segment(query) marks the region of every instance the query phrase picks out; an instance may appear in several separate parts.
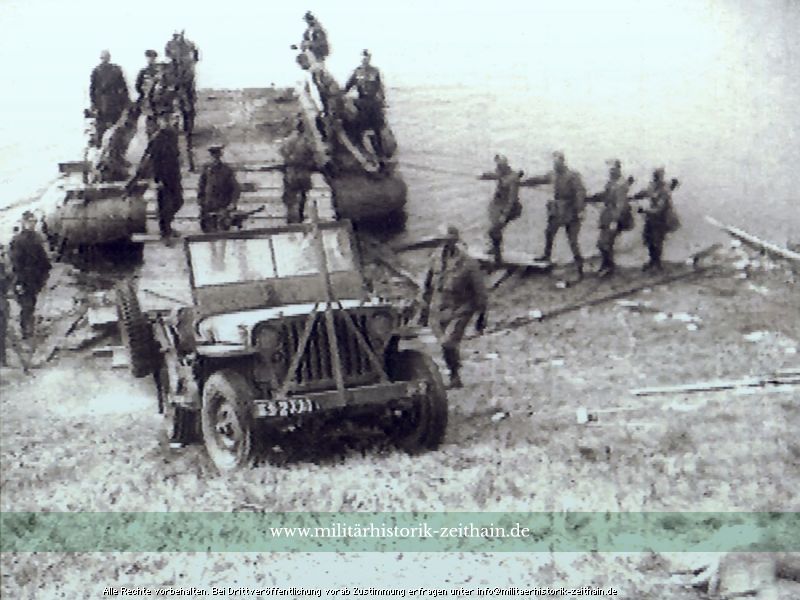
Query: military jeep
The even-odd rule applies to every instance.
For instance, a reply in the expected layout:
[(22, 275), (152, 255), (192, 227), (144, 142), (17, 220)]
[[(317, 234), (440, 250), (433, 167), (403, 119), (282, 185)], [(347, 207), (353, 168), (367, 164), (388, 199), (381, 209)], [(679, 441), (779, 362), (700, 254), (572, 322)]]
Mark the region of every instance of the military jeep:
[(402, 349), (398, 310), (390, 303), (369, 295), (363, 278), (352, 229), (347, 221), (311, 226), (301, 225), (185, 237), (184, 246), (193, 303), (165, 314), (143, 315), (131, 281), (117, 287), (120, 330), (129, 350), (134, 376), (155, 376), (159, 409), (166, 417), (171, 442), (184, 445), (202, 439), (210, 457), (220, 470), (237, 469), (251, 462), (258, 447), (271, 447), (271, 437), (301, 428), (308, 420), (324, 424), (313, 431), (335, 429), (338, 421), (370, 421), (409, 453), (437, 448), (444, 437), (448, 413), (446, 393), (437, 366), (425, 353)]

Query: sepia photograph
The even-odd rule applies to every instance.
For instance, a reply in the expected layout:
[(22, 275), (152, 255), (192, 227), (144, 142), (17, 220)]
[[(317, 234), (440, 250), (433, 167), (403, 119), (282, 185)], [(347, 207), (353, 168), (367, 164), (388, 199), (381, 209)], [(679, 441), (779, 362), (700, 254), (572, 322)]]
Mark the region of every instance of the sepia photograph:
[(86, 0), (0, 0), (0, 183), (0, 597), (37, 600), (146, 596), (201, 598), (440, 597), (618, 598), (634, 600), (800, 600), (800, 0), (501, 0), (494, 2), (351, 0), (189, 2)]

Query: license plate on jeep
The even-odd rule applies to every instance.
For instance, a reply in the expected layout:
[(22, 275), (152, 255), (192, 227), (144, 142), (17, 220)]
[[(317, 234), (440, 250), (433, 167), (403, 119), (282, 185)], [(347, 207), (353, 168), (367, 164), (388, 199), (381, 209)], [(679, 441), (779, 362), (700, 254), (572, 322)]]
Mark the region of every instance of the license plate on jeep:
[(257, 415), (261, 417), (282, 417), (313, 412), (319, 409), (317, 405), (314, 401), (307, 398), (289, 398), (291, 399), (268, 401), (259, 404), (258, 407)]

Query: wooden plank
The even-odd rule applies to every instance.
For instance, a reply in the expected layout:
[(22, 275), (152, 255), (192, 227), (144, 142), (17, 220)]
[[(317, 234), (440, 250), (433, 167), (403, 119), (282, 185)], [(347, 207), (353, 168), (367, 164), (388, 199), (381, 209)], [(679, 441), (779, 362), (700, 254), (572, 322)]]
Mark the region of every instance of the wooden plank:
[(450, 238), (439, 236), (422, 239), (402, 244), (391, 245), (390, 249), (397, 253), (420, 249), (433, 248), (437, 247), (445, 243)]
[(469, 255), (485, 266), (502, 268), (507, 269), (523, 269), (530, 273), (548, 273), (552, 271), (554, 265), (550, 262), (540, 261), (536, 259), (534, 255), (520, 252), (503, 252), (502, 256), (502, 260), (499, 264), (495, 263), (494, 256), (485, 252), (470, 250)]
[(790, 376), (786, 377), (771, 375), (734, 380), (724, 380), (706, 381), (668, 386), (633, 389), (629, 392), (636, 396), (644, 396), (681, 393), (690, 393), (727, 390), (752, 387), (761, 387), (769, 385), (800, 385), (800, 376)]
[(800, 253), (795, 252), (759, 238), (740, 229), (735, 227), (726, 225), (709, 216), (705, 216), (705, 220), (714, 226), (725, 231), (730, 235), (748, 244), (771, 254), (777, 255), (792, 261), (800, 262)]
[(108, 357), (112, 356), (115, 352), (119, 352), (123, 350), (123, 347), (118, 345), (107, 345), (94, 348), (92, 351), (92, 355), (96, 357)]
[(90, 307), (88, 311), (88, 321), (91, 328), (101, 328), (116, 323), (118, 319), (117, 315), (116, 308), (112, 306), (103, 306), (99, 307)]

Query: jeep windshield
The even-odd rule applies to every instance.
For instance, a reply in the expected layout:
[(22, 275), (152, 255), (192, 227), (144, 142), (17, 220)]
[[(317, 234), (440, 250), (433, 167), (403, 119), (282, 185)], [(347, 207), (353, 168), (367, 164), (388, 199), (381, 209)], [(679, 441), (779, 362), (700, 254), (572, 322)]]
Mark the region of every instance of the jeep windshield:
[[(186, 243), (194, 288), (201, 287), (312, 276), (320, 273), (319, 259), (311, 233), (303, 230), (282, 231), (273, 232), (253, 232), (240, 236), (217, 236), (207, 239), (192, 238)], [(358, 270), (348, 227), (320, 228), (324, 247), (328, 271), (332, 274)]]

